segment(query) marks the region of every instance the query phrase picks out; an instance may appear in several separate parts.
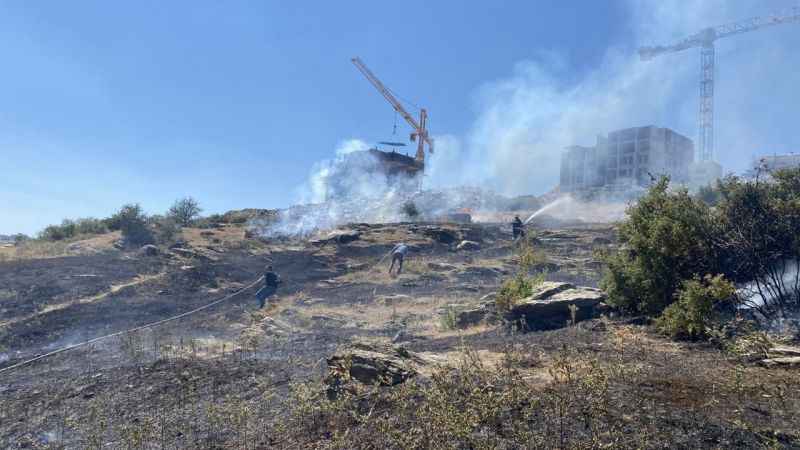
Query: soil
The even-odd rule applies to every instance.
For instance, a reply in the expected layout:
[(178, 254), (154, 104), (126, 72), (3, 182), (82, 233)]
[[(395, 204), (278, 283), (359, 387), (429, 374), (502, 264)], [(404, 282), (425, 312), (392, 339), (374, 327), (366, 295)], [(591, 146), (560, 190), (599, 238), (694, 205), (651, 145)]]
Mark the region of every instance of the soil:
[[(435, 310), (445, 304), (476, 304), (519, 270), (509, 225), (501, 224), (357, 224), (345, 228), (358, 233), (358, 238), (346, 243), (316, 239), (261, 240), (245, 237), (244, 229), (234, 225), (212, 230), (184, 230), (184, 253), (162, 248), (158, 256), (139, 256), (137, 252), (106, 249), (95, 254), (0, 262), (0, 369), (62, 347), (181, 314), (241, 290), (259, 277), (269, 263), (285, 282), (266, 308), (258, 311), (254, 287), (212, 308), (168, 324), (66, 352), (8, 372), (0, 372), (0, 444), (13, 447), (44, 445), (82, 448), (91, 433), (77, 424), (88, 421), (99, 398), (114, 408), (114, 420), (122, 427), (106, 434), (118, 446), (121, 432), (145, 410), (180, 410), (187, 397), (212, 402), (232, 396), (251, 402), (268, 392), (286, 398), (290, 384), (322, 379), (325, 358), (355, 339), (388, 342), (401, 331), (411, 337), (406, 348), (450, 358), (468, 346), (491, 361), (512, 345), (535, 349), (548, 362), (563, 348), (608, 359), (619, 356), (613, 345), (620, 332), (645, 343), (638, 364), (649, 364), (662, 378), (641, 380), (653, 401), (669, 405), (662, 427), (702, 427), (703, 420), (681, 424), (682, 412), (699, 410), (712, 395), (708, 377), (681, 370), (669, 372), (669, 358), (683, 358), (686, 367), (704, 367), (713, 372), (738, 368), (710, 346), (679, 346), (659, 337), (647, 328), (610, 320), (585, 322), (576, 327), (539, 333), (511, 334), (503, 326), (482, 324), (465, 330), (447, 330)], [(597, 288), (602, 268), (594, 250), (616, 248), (617, 241), (613, 226), (600, 224), (550, 229), (530, 229), (537, 237), (536, 249), (547, 257), (537, 268), (548, 279)], [(738, 416), (787, 436), (781, 442), (796, 442), (791, 427), (797, 424), (758, 413), (771, 407), (754, 398), (750, 408)], [(387, 252), (399, 241), (412, 247), (401, 276), (389, 276)], [(800, 381), (795, 373), (746, 366), (747, 371), (785, 380)], [(223, 446), (231, 436), (216, 436), (212, 424), (205, 423), (204, 446)], [(198, 443), (185, 434), (169, 437), (176, 447), (190, 447)], [(480, 250), (455, 251), (461, 239), (478, 242)], [(260, 413), (280, 418), (281, 409), (262, 402)], [(739, 430), (730, 421), (713, 419), (714, 426)]]

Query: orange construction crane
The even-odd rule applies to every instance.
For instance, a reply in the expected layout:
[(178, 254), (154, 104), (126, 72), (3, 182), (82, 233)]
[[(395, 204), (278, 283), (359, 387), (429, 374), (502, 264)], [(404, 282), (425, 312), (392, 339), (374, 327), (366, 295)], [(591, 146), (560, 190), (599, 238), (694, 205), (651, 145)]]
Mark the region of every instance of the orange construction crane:
[(415, 159), (420, 164), (424, 164), (425, 156), (424, 147), (424, 143), (428, 143), (428, 151), (433, 154), (434, 148), (433, 139), (429, 137), (428, 130), (426, 129), (427, 121), (427, 111), (423, 108), (420, 109), (420, 118), (418, 122), (406, 111), (398, 100), (392, 93), (364, 64), (358, 57), (350, 59), (353, 63), (387, 100), (393, 107), (412, 127), (414, 131), (410, 136), (410, 140), (418, 143), (417, 151)]

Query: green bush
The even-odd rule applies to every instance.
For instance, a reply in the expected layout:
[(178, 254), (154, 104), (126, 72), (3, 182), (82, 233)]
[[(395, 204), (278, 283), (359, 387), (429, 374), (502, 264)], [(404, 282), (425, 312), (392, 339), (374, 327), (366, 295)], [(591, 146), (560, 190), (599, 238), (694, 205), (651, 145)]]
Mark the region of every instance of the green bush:
[(38, 234), (40, 239), (50, 241), (57, 241), (71, 239), (78, 236), (103, 234), (109, 231), (104, 220), (89, 218), (81, 218), (76, 220), (64, 219), (60, 225), (50, 225)]
[(109, 231), (104, 220), (93, 218), (80, 218), (75, 221), (75, 227), (77, 235), (95, 235), (104, 234)]
[[(678, 298), (676, 294), (685, 281), (719, 273), (732, 282), (750, 285), (755, 293), (752, 297), (743, 299), (744, 304), (755, 309), (765, 318), (784, 316), (800, 308), (800, 168), (775, 172), (765, 179), (745, 180), (731, 175), (718, 182), (714, 190), (715, 201), (689, 196), (685, 189), (669, 190), (667, 177), (659, 180), (638, 203), (629, 207), (627, 219), (620, 226), (620, 241), (625, 245), (617, 252), (609, 254), (604, 258), (607, 266), (601, 285), (609, 294), (609, 303), (628, 313), (658, 315)], [(669, 314), (676, 315), (674, 308)]]
[(60, 225), (51, 225), (47, 227), (39, 233), (39, 238), (48, 241), (59, 241), (71, 238), (75, 236), (75, 223), (68, 219), (64, 219)]
[(706, 337), (713, 318), (714, 305), (731, 299), (735, 294), (735, 286), (722, 275), (712, 276), (708, 275), (702, 279), (696, 277), (683, 282), (677, 294), (677, 300), (666, 308), (655, 324), (664, 333), (678, 339), (697, 339)]
[(519, 273), (514, 277), (507, 280), (503, 283), (496, 297), (495, 302), (498, 311), (508, 311), (520, 300), (532, 295), (535, 288), (544, 282), (544, 274), (538, 274), (532, 277)]
[(149, 221), (154, 230), (154, 237), (156, 242), (163, 245), (171, 245), (175, 242), (181, 231), (180, 225), (171, 217), (157, 216), (152, 216)]
[(121, 207), (119, 211), (112, 216), (109, 220), (112, 225), (121, 231), (122, 236), (126, 243), (130, 245), (141, 245), (153, 243), (154, 239), (152, 233), (148, 227), (148, 219), (139, 204), (126, 204)]
[(609, 296), (609, 303), (626, 312), (633, 313), (658, 314), (672, 302), (676, 291), (683, 280), (690, 279), (696, 274), (719, 273), (720, 259), (719, 250), (714, 244), (721, 231), (718, 223), (713, 220), (710, 207), (703, 202), (690, 196), (686, 189), (668, 190), (669, 179), (663, 176), (640, 201), (628, 208), (628, 219), (619, 226), (620, 239), (624, 246), (620, 252), (610, 255), (606, 260), (608, 268), (601, 284)]

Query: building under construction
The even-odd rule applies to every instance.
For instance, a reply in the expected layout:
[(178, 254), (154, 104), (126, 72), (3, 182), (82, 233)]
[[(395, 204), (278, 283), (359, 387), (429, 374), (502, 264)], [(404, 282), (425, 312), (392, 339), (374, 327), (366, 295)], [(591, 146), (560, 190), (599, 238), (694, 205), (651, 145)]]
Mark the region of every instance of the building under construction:
[(624, 191), (637, 187), (644, 187), (650, 184), (652, 175), (669, 175), (673, 181), (687, 184), (690, 180), (690, 170), (694, 157), (694, 145), (692, 140), (670, 129), (651, 126), (643, 126), (614, 131), (605, 136), (598, 136), (595, 146), (590, 147), (574, 145), (566, 148), (561, 158), (560, 188), (561, 192), (586, 192), (594, 190)]

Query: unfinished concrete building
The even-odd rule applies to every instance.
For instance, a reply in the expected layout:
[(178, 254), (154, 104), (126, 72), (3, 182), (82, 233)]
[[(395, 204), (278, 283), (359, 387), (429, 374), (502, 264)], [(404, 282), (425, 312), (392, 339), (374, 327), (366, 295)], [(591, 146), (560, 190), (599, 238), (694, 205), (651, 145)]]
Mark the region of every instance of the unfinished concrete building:
[(650, 175), (667, 174), (674, 182), (685, 183), (689, 182), (689, 168), (694, 158), (694, 145), (692, 140), (667, 128), (645, 126), (624, 129), (611, 132), (607, 137), (598, 136), (595, 146), (591, 147), (573, 145), (566, 148), (562, 155), (560, 179), (560, 191), (565, 192), (581, 192), (601, 189), (605, 190), (622, 191), (637, 187), (644, 187), (650, 184)]

